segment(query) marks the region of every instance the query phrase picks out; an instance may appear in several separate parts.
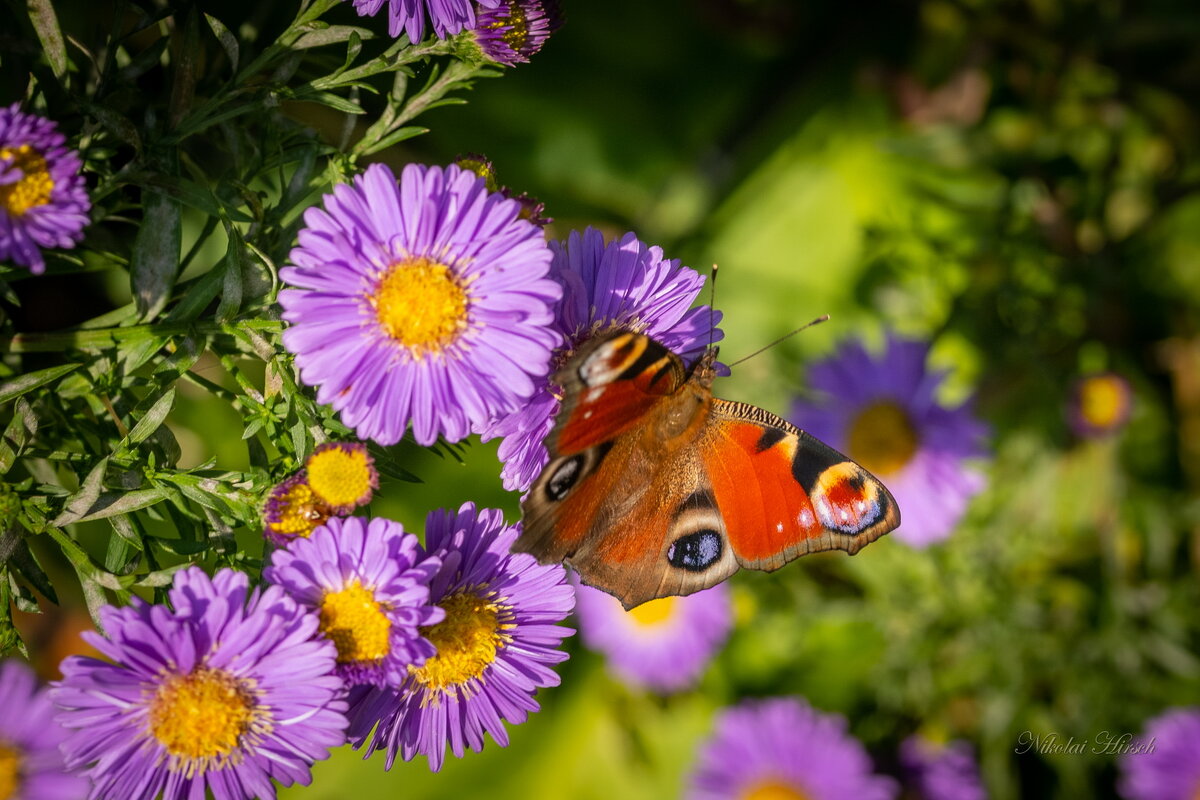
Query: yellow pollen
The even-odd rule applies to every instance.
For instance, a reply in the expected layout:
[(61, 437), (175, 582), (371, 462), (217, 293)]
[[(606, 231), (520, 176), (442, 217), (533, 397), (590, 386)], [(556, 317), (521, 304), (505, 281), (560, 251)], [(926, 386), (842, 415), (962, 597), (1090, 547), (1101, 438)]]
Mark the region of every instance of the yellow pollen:
[(0, 743), (0, 800), (7, 800), (16, 796), (22, 785), (22, 755), (20, 750), (8, 746)]
[(523, 8), (516, 0), (508, 0), (508, 17), (497, 19), (486, 26), (495, 29), (503, 27), (509, 28), (502, 35), (503, 40), (514, 52), (521, 53), (527, 42), (529, 33), (527, 17)]
[(372, 300), (381, 327), (388, 335), (419, 359), (428, 353), (437, 353), (456, 339), (467, 327), (468, 294), (448, 265), (422, 257), (404, 260), (393, 265), (380, 281)]
[(446, 614), (445, 620), (435, 625), (421, 628), (421, 632), (437, 649), (436, 655), (419, 668), (410, 668), (412, 675), (419, 684), (432, 691), (449, 691), (481, 676), (485, 670), (495, 659), (498, 651), (507, 644), (509, 637), (503, 631), (511, 627), (511, 609), (473, 591), (464, 590), (447, 596), (440, 604)]
[(46, 204), (50, 201), (54, 183), (50, 175), (47, 162), (40, 152), (28, 145), (22, 145), (15, 148), (0, 148), (0, 161), (11, 161), (10, 170), (16, 168), (22, 171), (24, 177), (13, 183), (0, 185), (0, 204), (11, 216), (18, 217), (23, 216), (29, 209)]
[(278, 521), (268, 522), (273, 532), (279, 535), (306, 538), (328, 518), (328, 514), (311, 488), (305, 482), (297, 482), (278, 500)]
[(851, 423), (848, 437), (847, 454), (870, 472), (878, 476), (893, 475), (907, 465), (917, 451), (918, 443), (917, 433), (906, 411), (892, 401), (878, 401), (861, 410)]
[(1124, 383), (1114, 375), (1101, 375), (1085, 379), (1080, 385), (1079, 390), (1081, 415), (1091, 425), (1097, 428), (1110, 428), (1120, 423), (1127, 404), (1127, 391)]
[(169, 676), (163, 681), (150, 704), (149, 717), (150, 732), (164, 747), (178, 768), (205, 771), (207, 766), (219, 766), (238, 753), (260, 714), (253, 694), (246, 683), (220, 670), (200, 666), (189, 674)]
[(335, 508), (351, 507), (359, 504), (364, 498), (368, 498), (372, 488), (373, 473), (365, 447), (330, 447), (312, 455), (307, 462), (307, 482), (312, 491), (325, 503)]
[(325, 594), (320, 609), (320, 629), (325, 636), (334, 642), (338, 652), (337, 661), (343, 663), (379, 662), (390, 653), (390, 623), (372, 592), (356, 581), (339, 591)]
[(756, 782), (738, 795), (738, 800), (808, 800), (808, 796), (803, 792), (793, 785), (774, 779), (769, 779), (764, 781)]
[(675, 611), (677, 597), (670, 596), (652, 600), (639, 605), (627, 612), (630, 619), (639, 625), (645, 627), (652, 627), (663, 623), (670, 619)]

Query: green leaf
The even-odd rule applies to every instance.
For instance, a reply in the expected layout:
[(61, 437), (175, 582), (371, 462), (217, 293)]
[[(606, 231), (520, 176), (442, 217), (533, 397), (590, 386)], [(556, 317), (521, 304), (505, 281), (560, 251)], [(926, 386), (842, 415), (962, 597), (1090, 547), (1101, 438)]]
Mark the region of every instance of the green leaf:
[(56, 78), (61, 82), (67, 73), (67, 58), (64, 38), (51, 0), (28, 0), (28, 7), (31, 21), (36, 31), (47, 59)]
[(182, 298), (171, 310), (167, 315), (165, 319), (170, 322), (184, 322), (196, 319), (218, 294), (224, 282), (225, 261), (221, 266), (212, 268), (202, 275), (189, 283), (187, 289)]
[(142, 149), (142, 143), (140, 135), (135, 125), (126, 117), (106, 106), (82, 100), (81, 105), (86, 112), (97, 120), (108, 131), (140, 153)]
[(214, 34), (217, 38), (229, 59), (233, 70), (236, 74), (239, 62), (239, 45), (236, 38), (223, 23), (210, 14), (205, 13), (205, 18)]
[(180, 205), (173, 197), (153, 190), (143, 191), (144, 214), (142, 223), (134, 241), (130, 266), (131, 288), (141, 319), (148, 321), (158, 315), (167, 303), (176, 280), (182, 241), (182, 226)]
[(23, 452), (26, 446), (32, 439), (38, 428), (38, 419), (28, 402), (23, 398), (18, 398), (15, 404), (13, 415), (3, 435), (0, 439), (0, 476), (7, 474), (18, 456)]
[(224, 323), (233, 319), (240, 310), (243, 300), (243, 279), (245, 255), (242, 238), (233, 225), (227, 224), (228, 242), (223, 277), (221, 297), (216, 314), (217, 321)]
[(295, 101), (318, 103), (349, 114), (360, 115), (366, 114), (365, 110), (357, 104), (331, 92), (315, 91), (308, 91), (301, 93), (296, 93), (293, 97)]
[(79, 490), (66, 499), (62, 513), (50, 524), (57, 527), (62, 527), (68, 524), (78, 521), (93, 508), (100, 496), (103, 480), (109, 459), (105, 456), (97, 462), (82, 482)]
[(328, 45), (350, 40), (352, 36), (358, 36), (362, 41), (374, 38), (373, 32), (366, 28), (347, 25), (329, 25), (319, 22), (307, 24), (308, 30), (297, 39), (292, 46), (296, 49), (306, 49)]
[(173, 386), (158, 399), (145, 415), (141, 418), (127, 436), (124, 444), (129, 445), (137, 444), (145, 440), (161, 426), (172, 409), (175, 401), (175, 390)]
[(132, 585), (149, 588), (167, 586), (173, 583), (175, 573), (184, 568), (191, 565), (187, 562), (178, 564), (151, 572), (139, 579)]
[(34, 588), (57, 605), (59, 601), (49, 578), (43, 570), (30, 549), (27, 542), (18, 529), (14, 529), (10, 532), (17, 536), (18, 540), (7, 558), (7, 565), (18, 573)]
[(72, 372), (82, 365), (73, 363), (48, 368), (25, 374), (0, 384), (0, 404), (6, 403), (34, 389), (52, 382)]
[(363, 151), (364, 155), (376, 153), (402, 141), (427, 133), (431, 129), (419, 126), (407, 126), (401, 128), (382, 138), (382, 139)]
[(111, 517), (120, 514), (125, 514), (154, 505), (168, 497), (168, 492), (159, 487), (149, 489), (137, 490), (121, 494), (115, 493), (109, 493), (102, 495), (94, 505), (92, 512), (74, 521), (83, 522)]
[(0, 657), (7, 655), (11, 650), (15, 649), (28, 660), (28, 651), (18, 632), (12, 623), (11, 608), (13, 600), (9, 585), (10, 577), (7, 570), (0, 566)]

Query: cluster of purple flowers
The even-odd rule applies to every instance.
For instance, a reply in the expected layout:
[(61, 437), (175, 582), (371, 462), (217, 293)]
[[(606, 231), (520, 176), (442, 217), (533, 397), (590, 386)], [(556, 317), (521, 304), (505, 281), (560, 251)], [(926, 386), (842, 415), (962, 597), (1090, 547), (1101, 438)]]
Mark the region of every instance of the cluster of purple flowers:
[[(434, 512), (428, 519), (424, 547), (399, 525), (386, 519), (336, 518), (274, 553), (264, 571), (265, 587), (251, 591), (246, 574), (226, 568), (210, 578), (196, 566), (177, 572), (168, 607), (141, 602), (101, 612), (105, 635), (87, 633), (87, 639), (108, 661), (72, 655), (62, 663), (63, 678), (51, 691), (61, 725), (71, 731), (62, 744), (67, 766), (91, 781), (93, 797), (198, 797), (209, 791), (218, 800), (274, 796), (274, 784), (308, 783), (311, 765), (348, 739), (361, 747), (375, 728), (369, 750), (387, 749), (389, 768), (396, 756), (426, 755), (433, 770), (440, 768), (447, 745), (461, 757), (464, 743), (481, 750), (485, 731), (502, 746), (507, 742), (504, 723), (517, 724), (538, 707), (535, 691), (559, 683), (551, 667), (567, 657), (558, 647), (571, 630), (559, 624), (574, 607), (573, 592), (562, 567), (538, 565), (531, 556), (508, 552), (519, 529), (505, 525), (500, 512), (465, 505), (454, 513)], [(21, 746), (46, 745), (31, 732)]]

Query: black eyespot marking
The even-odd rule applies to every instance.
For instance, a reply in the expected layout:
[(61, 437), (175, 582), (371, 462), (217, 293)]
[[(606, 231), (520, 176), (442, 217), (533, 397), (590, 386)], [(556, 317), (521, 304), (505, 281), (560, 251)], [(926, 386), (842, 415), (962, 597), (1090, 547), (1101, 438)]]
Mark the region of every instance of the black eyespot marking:
[(786, 437), (787, 433), (783, 430), (778, 428), (767, 427), (763, 432), (756, 444), (756, 452), (760, 453), (769, 449)]
[(715, 530), (705, 529), (682, 536), (673, 542), (667, 553), (668, 561), (672, 566), (694, 572), (704, 571), (720, 559), (723, 547), (720, 535)]
[(545, 486), (546, 497), (551, 501), (561, 501), (575, 485), (579, 479), (586, 454), (580, 453), (566, 460), (558, 467)]

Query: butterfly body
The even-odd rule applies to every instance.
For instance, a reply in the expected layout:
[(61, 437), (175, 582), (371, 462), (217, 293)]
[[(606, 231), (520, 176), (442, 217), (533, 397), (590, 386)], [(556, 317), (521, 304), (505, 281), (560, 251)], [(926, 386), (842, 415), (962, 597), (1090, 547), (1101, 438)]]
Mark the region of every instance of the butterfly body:
[(712, 397), (716, 350), (709, 350), (690, 372), (676, 355), (645, 335), (625, 332), (598, 337), (582, 347), (554, 378), (564, 391), (563, 406), (546, 443), (551, 458), (523, 501), (524, 527), (513, 549), (534, 554), (542, 563), (565, 562), (574, 567), (584, 582), (615, 595), (628, 608), (661, 596), (687, 594), (715, 585), (741, 567), (772, 571), (800, 555), (837, 548), (852, 553), (899, 525), (899, 512), (888, 490), (860, 466), (762, 408)]

